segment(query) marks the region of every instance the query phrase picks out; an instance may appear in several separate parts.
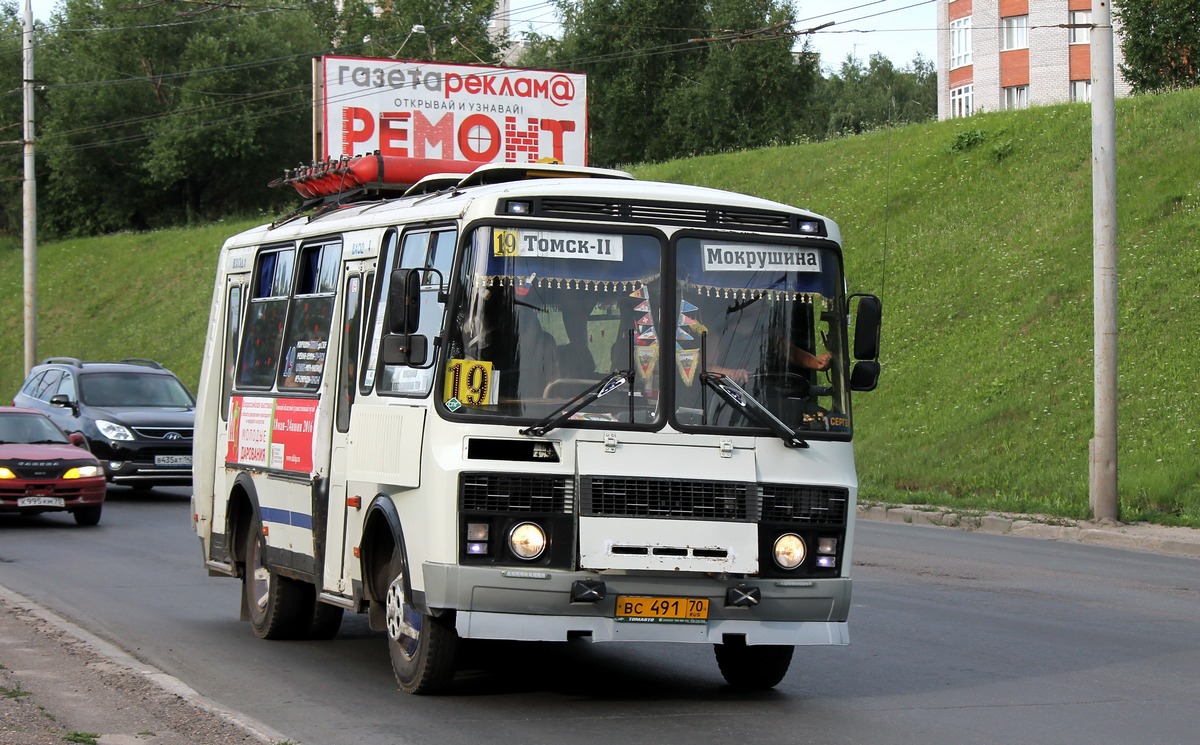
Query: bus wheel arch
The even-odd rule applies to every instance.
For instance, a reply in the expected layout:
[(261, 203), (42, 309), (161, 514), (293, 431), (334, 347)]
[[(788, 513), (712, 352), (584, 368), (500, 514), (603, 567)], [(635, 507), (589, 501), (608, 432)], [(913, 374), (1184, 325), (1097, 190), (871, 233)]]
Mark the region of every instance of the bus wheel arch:
[(435, 616), (415, 603), (410, 579), (410, 567), (405, 550), (402, 529), (394, 507), (389, 499), (381, 496), (373, 505), (366, 522), (361, 557), (365, 591), (369, 598), (371, 627), (384, 631), (395, 678), (403, 692), (418, 694), (438, 694), (448, 690), (454, 675), (458, 641), (453, 614)]

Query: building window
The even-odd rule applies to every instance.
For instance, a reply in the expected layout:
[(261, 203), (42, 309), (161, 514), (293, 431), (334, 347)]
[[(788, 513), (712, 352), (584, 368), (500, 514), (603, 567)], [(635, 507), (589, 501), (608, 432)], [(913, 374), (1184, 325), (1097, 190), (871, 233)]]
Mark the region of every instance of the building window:
[[(1084, 10), (1082, 11), (1071, 11), (1069, 14), (1069, 25), (1072, 26), (1069, 30), (1069, 44), (1090, 44), (1090, 38), (1091, 10)], [(1086, 27), (1076, 27), (1082, 25)]]
[(1001, 19), (1001, 51), (1009, 50), (1028, 48), (1028, 16), (1020, 16), (1008, 17)]
[(966, 85), (951, 89), (950, 94), (950, 118), (960, 118), (967, 117), (973, 114), (973, 85)]
[(950, 65), (951, 69), (972, 64), (971, 49), (971, 17), (953, 20), (950, 24), (950, 38), (951, 46)]
[(1070, 100), (1077, 102), (1090, 102), (1091, 98), (1091, 84), (1090, 80), (1078, 80), (1070, 82)]
[(1028, 107), (1029, 102), (1028, 98), (1029, 90), (1028, 85), (1003, 87), (1003, 109), (1009, 110), (1016, 109), (1024, 109)]

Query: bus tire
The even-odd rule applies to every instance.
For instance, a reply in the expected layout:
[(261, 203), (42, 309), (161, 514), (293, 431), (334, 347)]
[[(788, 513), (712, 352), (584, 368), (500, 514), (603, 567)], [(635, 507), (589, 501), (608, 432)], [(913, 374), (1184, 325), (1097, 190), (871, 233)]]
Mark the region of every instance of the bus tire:
[(303, 583), (276, 574), (265, 563), (265, 547), (260, 520), (256, 515), (245, 538), (245, 569), (243, 573), (243, 588), (245, 603), (253, 630), (256, 636), (263, 639), (295, 639), (308, 629), (311, 614), (305, 614), (305, 588)]
[(314, 606), (307, 638), (322, 641), (333, 639), (338, 634), (344, 613), (343, 608), (318, 601)]
[(788, 671), (794, 650), (794, 646), (782, 645), (770, 645), (748, 646), (742, 638), (713, 646), (719, 668), (725, 680), (732, 688), (743, 691), (764, 690), (772, 688), (780, 682)]
[(404, 561), (397, 547), (387, 567), (388, 581), (385, 598), (386, 633), (389, 652), (394, 674), (400, 689), (407, 693), (422, 695), (434, 695), (445, 692), (451, 684), (455, 670), (455, 660), (458, 638), (454, 628), (441, 619), (422, 613), (409, 602), (410, 596)]

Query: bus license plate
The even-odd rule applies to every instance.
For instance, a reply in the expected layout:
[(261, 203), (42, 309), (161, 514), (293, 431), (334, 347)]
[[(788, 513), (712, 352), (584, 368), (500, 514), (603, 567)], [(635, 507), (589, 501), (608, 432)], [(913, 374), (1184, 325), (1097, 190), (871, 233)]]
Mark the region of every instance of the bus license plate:
[(663, 597), (617, 596), (614, 620), (627, 622), (660, 623), (705, 623), (708, 617), (709, 603), (708, 598)]
[(157, 455), (155, 458), (155, 465), (160, 466), (192, 466), (192, 456), (188, 455)]
[(34, 496), (17, 498), (17, 507), (64, 507), (64, 499), (60, 497)]

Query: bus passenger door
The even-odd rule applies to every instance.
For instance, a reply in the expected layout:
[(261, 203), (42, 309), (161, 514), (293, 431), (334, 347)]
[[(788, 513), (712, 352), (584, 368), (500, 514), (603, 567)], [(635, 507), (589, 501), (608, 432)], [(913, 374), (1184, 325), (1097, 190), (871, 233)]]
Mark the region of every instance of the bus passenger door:
[(326, 536), (323, 587), (339, 594), (349, 596), (353, 590), (345, 580), (344, 564), (347, 521), (348, 513), (360, 511), (366, 504), (355, 505), (347, 489), (347, 466), (351, 409), (357, 393), (358, 379), (358, 362), (360, 358), (363, 305), (370, 297), (370, 286), (374, 276), (363, 261), (346, 264), (342, 280), (344, 302), (341, 316), (335, 386), (336, 396), (330, 447), (328, 524)]
[[(213, 489), (214, 499), (211, 531), (215, 534), (224, 534), (227, 526), (228, 500), (236, 473), (226, 467), (230, 437), (231, 412), (230, 406), (240, 343), (241, 328), (247, 294), (249, 274), (231, 275), (227, 280), (225, 291), (224, 336), (221, 348), (220, 387), (220, 409), (216, 427), (215, 450), (213, 462)], [(226, 551), (231, 550), (235, 535), (225, 535)], [(217, 550), (211, 558), (219, 561), (224, 558)]]

